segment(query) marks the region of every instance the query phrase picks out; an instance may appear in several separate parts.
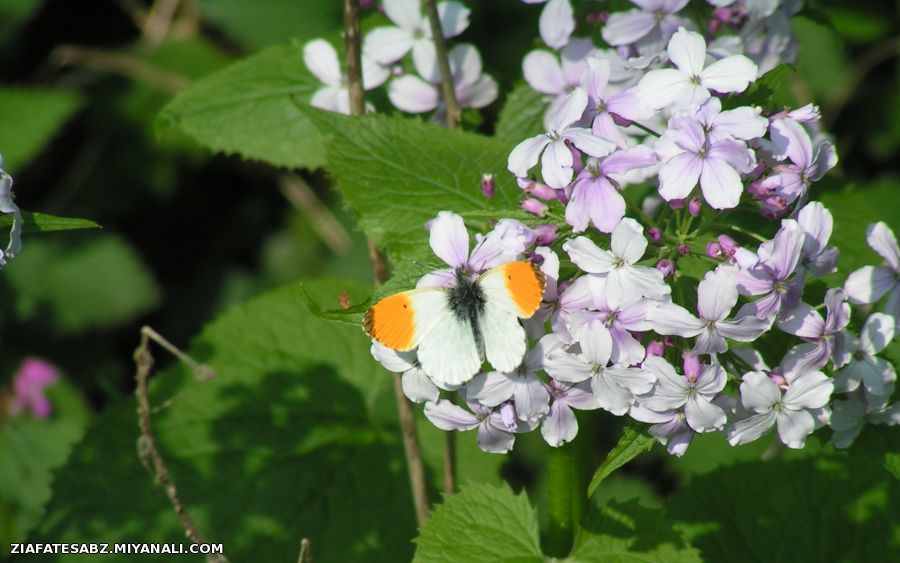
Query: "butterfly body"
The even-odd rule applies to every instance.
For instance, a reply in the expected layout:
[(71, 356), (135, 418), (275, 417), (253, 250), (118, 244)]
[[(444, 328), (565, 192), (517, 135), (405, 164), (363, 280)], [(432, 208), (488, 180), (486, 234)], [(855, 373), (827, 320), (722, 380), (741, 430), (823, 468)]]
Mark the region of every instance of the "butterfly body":
[(391, 295), (376, 303), (366, 314), (364, 328), (369, 336), (388, 347), (400, 351), (408, 351), (417, 348), (418, 360), (427, 374), (446, 385), (461, 385), (477, 373), (485, 359), (498, 371), (512, 372), (519, 366), (526, 350), (526, 335), (518, 319), (530, 318), (540, 306), (546, 281), (544, 275), (536, 265), (525, 261), (508, 263), (495, 267), (474, 279), (462, 268), (456, 270), (454, 284), (450, 287), (425, 287)]

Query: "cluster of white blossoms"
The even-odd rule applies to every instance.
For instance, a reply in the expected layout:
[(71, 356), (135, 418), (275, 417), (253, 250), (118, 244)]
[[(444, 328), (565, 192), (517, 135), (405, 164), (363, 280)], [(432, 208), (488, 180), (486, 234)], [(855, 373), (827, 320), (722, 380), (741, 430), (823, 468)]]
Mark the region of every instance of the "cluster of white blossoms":
[[(362, 58), (363, 88), (368, 91), (387, 84), (388, 99), (399, 110), (409, 113), (425, 113), (434, 111), (435, 119), (439, 120), (446, 110), (441, 97), (441, 78), (430, 26), (418, 0), (383, 0), (384, 13), (394, 25), (377, 27), (364, 36)], [(311, 105), (331, 111), (350, 114), (349, 92), (336, 49), (326, 39), (315, 39), (304, 45), (304, 62), (311, 73), (324, 84), (311, 97)], [(497, 98), (498, 88), (495, 80), (483, 72), (480, 53), (474, 45), (460, 42), (449, 49), (448, 58), (458, 105), (463, 108), (484, 108)], [(470, 10), (458, 2), (450, 0), (436, 4), (444, 38), (454, 38), (468, 29)]]
[[(773, 112), (748, 103), (746, 93), (765, 71), (794, 56), (795, 46), (786, 23), (800, 2), (769, 0), (710, 0), (711, 20), (700, 23), (683, 13), (687, 0), (632, 0), (635, 8), (621, 13), (590, 15), (598, 37), (572, 37), (578, 27), (570, 0), (549, 0), (542, 10), (539, 33), (547, 48), (529, 52), (522, 66), (527, 83), (549, 100), (542, 134), (521, 141), (510, 153), (507, 167), (525, 193), (522, 209), (545, 220), (531, 227), (506, 219), (480, 240), (472, 256), (490, 254), (492, 260), (462, 261), (426, 277), (423, 283), (453, 286), (455, 270), (474, 276), (501, 262), (527, 258), (540, 265), (548, 281), (541, 309), (525, 323), (530, 345), (518, 369), (507, 374), (486, 367), (461, 386), (441, 381), (421, 369), (414, 351), (400, 354), (375, 343), (372, 354), (388, 369), (403, 373), (404, 389), (411, 400), (425, 403), (425, 414), (439, 429), (478, 430), (478, 443), (487, 452), (508, 452), (518, 433), (539, 429), (551, 447), (573, 440), (578, 428), (573, 409), (600, 409), (650, 424), (649, 431), (675, 455), (683, 455), (695, 434), (722, 431), (733, 446), (753, 441), (775, 429), (782, 444), (798, 449), (817, 428), (830, 426), (835, 447), (848, 447), (866, 424), (900, 424), (900, 403), (891, 403), (896, 377), (894, 366), (879, 355), (896, 337), (900, 310), (900, 253), (892, 230), (882, 222), (868, 227), (868, 244), (885, 259), (885, 265), (864, 267), (823, 294), (819, 288), (834, 281), (839, 253), (830, 243), (833, 219), (825, 205), (811, 199), (811, 185), (837, 164), (836, 150), (820, 128), (816, 106)], [(439, 225), (463, 220), (444, 211), (432, 224), (431, 248), (442, 257), (444, 245), (460, 246), (463, 234)]]

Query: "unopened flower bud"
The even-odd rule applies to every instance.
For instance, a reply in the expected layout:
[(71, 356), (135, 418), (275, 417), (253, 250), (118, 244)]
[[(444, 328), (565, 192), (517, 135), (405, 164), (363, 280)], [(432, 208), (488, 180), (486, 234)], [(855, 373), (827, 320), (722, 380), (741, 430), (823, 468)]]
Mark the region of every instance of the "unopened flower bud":
[(695, 196), (690, 201), (688, 205), (688, 210), (690, 214), (694, 217), (699, 217), (702, 207), (702, 203), (700, 199)]
[(650, 242), (656, 244), (660, 244), (663, 238), (662, 232), (659, 228), (655, 227), (650, 227), (648, 230), (648, 235)]
[(692, 382), (697, 380), (701, 373), (701, 365), (699, 357), (692, 355), (686, 351), (683, 355), (683, 368), (685, 376)]
[(517, 417), (514, 404), (510, 401), (505, 401), (500, 407), (500, 412), (502, 424), (505, 426), (508, 431), (512, 432), (516, 430), (518, 426), (516, 419)]
[(646, 347), (646, 357), (657, 356), (663, 356), (665, 349), (663, 342), (658, 340), (654, 340), (649, 343)]
[(535, 240), (536, 246), (547, 246), (553, 243), (557, 238), (556, 232), (558, 228), (553, 224), (544, 224), (534, 227), (533, 230), (537, 236)]
[(657, 263), (656, 268), (662, 273), (665, 278), (673, 274), (675, 270), (675, 263), (670, 259), (662, 259)]
[(682, 208), (685, 204), (685, 200), (683, 199), (673, 199), (668, 201), (670, 208), (674, 210)]
[(683, 244), (678, 247), (678, 253), (682, 255), (686, 255), (690, 253), (690, 247), (687, 245)]
[(719, 259), (723, 258), (724, 254), (723, 250), (719, 243), (715, 242), (709, 242), (706, 247), (706, 256), (713, 259)]
[(481, 181), (481, 187), (483, 195), (487, 198), (492, 198), (494, 195), (495, 183), (493, 174), (483, 174)]
[(739, 245), (732, 238), (728, 236), (723, 234), (718, 236), (718, 243), (720, 246), (723, 254), (728, 257), (733, 256), (739, 247)]
[(525, 211), (536, 216), (541, 217), (545, 216), (549, 208), (546, 204), (535, 198), (527, 198), (521, 202), (521, 208)]
[(531, 195), (544, 200), (552, 200), (558, 198), (558, 191), (546, 185), (530, 179), (524, 178), (518, 178), (517, 183), (519, 187)]

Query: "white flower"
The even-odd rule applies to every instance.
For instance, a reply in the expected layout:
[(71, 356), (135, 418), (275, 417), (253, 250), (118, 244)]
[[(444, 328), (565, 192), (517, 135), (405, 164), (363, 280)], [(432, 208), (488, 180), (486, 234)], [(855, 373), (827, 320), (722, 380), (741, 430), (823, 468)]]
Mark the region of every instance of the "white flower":
[(834, 388), (833, 382), (821, 372), (813, 371), (800, 374), (788, 383), (785, 391), (765, 373), (756, 371), (745, 374), (740, 388), (741, 402), (744, 408), (751, 413), (749, 417), (734, 423), (728, 431), (728, 439), (732, 446), (751, 442), (765, 434), (775, 425), (782, 442), (790, 448), (798, 449), (803, 447), (806, 437), (815, 430), (820, 409), (826, 406)]
[(526, 177), (529, 171), (541, 157), (543, 181), (549, 186), (558, 189), (564, 188), (571, 182), (573, 174), (573, 155), (566, 141), (590, 156), (599, 157), (609, 154), (617, 148), (614, 142), (594, 136), (590, 129), (571, 126), (580, 120), (588, 104), (587, 93), (579, 87), (574, 89), (563, 104), (549, 118), (548, 132), (523, 141), (515, 147), (508, 157), (508, 170), (518, 177)]
[(757, 76), (757, 66), (749, 59), (742, 55), (729, 56), (706, 66), (706, 43), (702, 35), (681, 28), (672, 36), (667, 49), (669, 57), (676, 68), (654, 70), (647, 73), (640, 82), (636, 91), (642, 103), (654, 109), (660, 109), (672, 105), (677, 107), (694, 106), (710, 97), (710, 90), (721, 93), (742, 92)]
[[(385, 14), (397, 25), (375, 28), (364, 39), (364, 50), (376, 61), (382, 64), (390, 64), (400, 59), (412, 49), (414, 64), (418, 73), (431, 83), (439, 81), (439, 74), (436, 55), (428, 19), (422, 14), (420, 0), (383, 0)], [(456, 37), (468, 27), (470, 10), (458, 2), (440, 2), (437, 7), (443, 35), (447, 38)]]
[(578, 267), (589, 274), (600, 275), (606, 278), (606, 299), (610, 306), (616, 307), (639, 297), (658, 299), (670, 293), (670, 288), (663, 282), (663, 274), (655, 268), (635, 265), (642, 257), (647, 247), (647, 240), (643, 235), (643, 229), (638, 222), (630, 218), (623, 218), (613, 230), (611, 238), (611, 251), (601, 249), (587, 237), (580, 236), (565, 243), (563, 248)]
[(0, 269), (4, 266), (8, 260), (13, 258), (21, 249), (21, 235), (22, 223), (21, 212), (14, 202), (12, 189), (13, 181), (11, 177), (2, 167), (3, 163), (2, 158), (0, 154), (0, 213), (7, 214), (13, 214), (12, 226), (10, 230), (10, 236), (8, 244), (5, 250), (0, 250)]
[(656, 412), (663, 412), (683, 408), (688, 425), (696, 432), (707, 432), (721, 429), (726, 423), (726, 413), (717, 405), (712, 402), (726, 384), (726, 375), (724, 369), (715, 361), (699, 374), (695, 373), (683, 375), (676, 373), (674, 367), (661, 357), (652, 356), (643, 361), (642, 368), (656, 375), (657, 383), (647, 395), (638, 397), (639, 404)]
[(408, 399), (416, 403), (429, 402), (438, 402), (440, 392), (438, 388), (421, 368), (417, 360), (415, 351), (405, 352), (399, 352), (389, 348), (373, 340), (371, 351), (372, 356), (388, 371), (402, 374), (401, 382), (404, 393)]
[(852, 358), (851, 362), (840, 371), (835, 380), (836, 387), (840, 391), (852, 391), (856, 389), (862, 384), (868, 394), (879, 395), (886, 395), (888, 387), (896, 380), (896, 373), (892, 364), (883, 358), (876, 357), (877, 353), (884, 349), (893, 338), (895, 333), (895, 322), (893, 317), (882, 313), (873, 313), (866, 321), (857, 340), (851, 336), (847, 346)]
[[(323, 39), (316, 39), (304, 44), (304, 61), (311, 73), (315, 76), (325, 85), (314, 93), (310, 102), (312, 106), (338, 113), (350, 114), (349, 90), (335, 48), (328, 42)], [(363, 86), (366, 91), (380, 86), (388, 77), (390, 71), (364, 54), (362, 58)]]
[(885, 261), (885, 265), (877, 267), (866, 266), (852, 273), (848, 278), (845, 284), (845, 289), (852, 303), (872, 303), (879, 300), (884, 294), (890, 294), (884, 312), (900, 320), (900, 249), (893, 232), (883, 221), (869, 226), (867, 230), (867, 242)]

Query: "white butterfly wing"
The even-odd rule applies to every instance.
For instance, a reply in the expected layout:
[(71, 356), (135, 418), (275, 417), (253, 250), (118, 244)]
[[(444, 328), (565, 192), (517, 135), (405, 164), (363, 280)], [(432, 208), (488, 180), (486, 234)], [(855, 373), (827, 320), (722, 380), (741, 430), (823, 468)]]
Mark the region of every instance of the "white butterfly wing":
[(484, 310), (479, 318), (480, 330), (484, 345), (486, 358), (495, 370), (503, 372), (513, 372), (520, 366), (527, 348), (526, 334), (518, 319), (517, 315), (511, 312), (499, 302), (488, 299)]
[(445, 301), (443, 308), (432, 313), (439, 316), (432, 329), (419, 344), (417, 353), (422, 369), (438, 383), (451, 386), (462, 385), (471, 379), (479, 370), (483, 362), (469, 321), (456, 316)]

